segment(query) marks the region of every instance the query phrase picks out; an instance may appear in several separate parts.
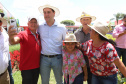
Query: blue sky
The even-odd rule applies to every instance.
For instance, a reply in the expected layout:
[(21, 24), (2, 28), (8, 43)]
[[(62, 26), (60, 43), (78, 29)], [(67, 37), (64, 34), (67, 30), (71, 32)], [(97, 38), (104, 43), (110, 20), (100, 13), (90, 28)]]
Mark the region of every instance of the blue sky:
[(118, 12), (126, 13), (126, 0), (0, 0), (0, 1), (9, 12), (17, 19), (19, 19), (20, 25), (23, 26), (27, 25), (27, 17), (30, 16), (36, 16), (40, 19), (39, 20), (40, 25), (44, 20), (43, 15), (38, 11), (38, 7), (47, 4), (49, 4), (58, 8), (59, 8), (60, 12), (60, 15), (57, 17), (55, 17), (56, 20), (60, 22), (63, 20), (73, 20), (77, 26), (81, 24), (78, 22), (76, 22), (76, 18), (80, 16), (83, 11), (91, 15), (93, 15), (97, 17), (96, 21), (100, 21), (105, 23), (106, 22), (112, 18), (113, 18), (113, 14), (116, 14)]

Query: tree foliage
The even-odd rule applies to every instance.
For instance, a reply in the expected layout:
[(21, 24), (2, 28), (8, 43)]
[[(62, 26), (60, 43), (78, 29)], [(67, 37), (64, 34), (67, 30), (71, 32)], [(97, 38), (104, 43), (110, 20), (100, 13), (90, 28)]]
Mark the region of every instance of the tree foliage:
[(4, 10), (0, 9), (0, 13), (3, 13), (3, 11)]
[(114, 14), (112, 15), (116, 18), (111, 18), (110, 21), (114, 19), (116, 19), (118, 25), (118, 20), (123, 18), (125, 14), (123, 13), (116, 13), (118, 14)]
[(71, 20), (63, 20), (65, 21), (61, 21), (60, 23), (66, 25), (67, 26), (71, 26), (75, 25), (75, 22)]

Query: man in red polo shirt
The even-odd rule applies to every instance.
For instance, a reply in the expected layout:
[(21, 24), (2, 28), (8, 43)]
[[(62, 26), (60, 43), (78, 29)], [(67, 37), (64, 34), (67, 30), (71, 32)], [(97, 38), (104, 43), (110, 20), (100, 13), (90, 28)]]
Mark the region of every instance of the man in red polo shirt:
[(36, 31), (38, 27), (38, 22), (36, 18), (32, 17), (28, 19), (28, 29), (27, 29), (24, 31), (22, 31), (17, 34), (15, 29), (12, 29), (12, 26), (9, 27), (9, 32), (8, 30), (9, 36), (9, 40), (10, 44), (13, 44), (11, 45), (15, 44), (20, 43), (20, 62), (19, 69), (21, 70), (22, 80), (22, 84), (37, 84), (38, 79), (39, 75), (40, 59), (41, 45), (39, 36)]

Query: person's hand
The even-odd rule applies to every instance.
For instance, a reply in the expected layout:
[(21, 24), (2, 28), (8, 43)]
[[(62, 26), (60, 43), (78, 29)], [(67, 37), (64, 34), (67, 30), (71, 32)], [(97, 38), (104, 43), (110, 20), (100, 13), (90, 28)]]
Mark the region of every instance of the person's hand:
[(16, 37), (17, 34), (16, 29), (13, 29), (13, 26), (9, 26), (8, 35), (9, 33), (9, 41), (11, 45), (12, 45), (16, 44), (20, 42), (20, 39), (17, 35)]
[(13, 37), (13, 36), (17, 35), (16, 29), (12, 29), (13, 27), (13, 26), (9, 26), (9, 30), (8, 31), (9, 37)]
[(77, 42), (76, 45), (77, 48), (80, 48), (80, 42)]
[(87, 81), (88, 77), (86, 74), (84, 77), (84, 81)]

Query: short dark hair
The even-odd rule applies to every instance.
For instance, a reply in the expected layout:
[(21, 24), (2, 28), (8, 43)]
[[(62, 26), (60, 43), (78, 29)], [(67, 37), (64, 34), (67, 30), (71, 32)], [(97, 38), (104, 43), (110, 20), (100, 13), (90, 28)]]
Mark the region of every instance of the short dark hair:
[(55, 12), (52, 8), (51, 10), (54, 12)]
[(124, 15), (123, 19), (126, 18), (126, 15)]
[(5, 14), (4, 13), (0, 13), (1, 17), (4, 17)]
[[(54, 14), (55, 11), (51, 8), (50, 8)], [(44, 9), (43, 10), (44, 12)]]
[(102, 36), (99, 34), (99, 38), (102, 40), (106, 41), (110, 43), (115, 47), (116, 47), (116, 43), (111, 39), (107, 39)]

